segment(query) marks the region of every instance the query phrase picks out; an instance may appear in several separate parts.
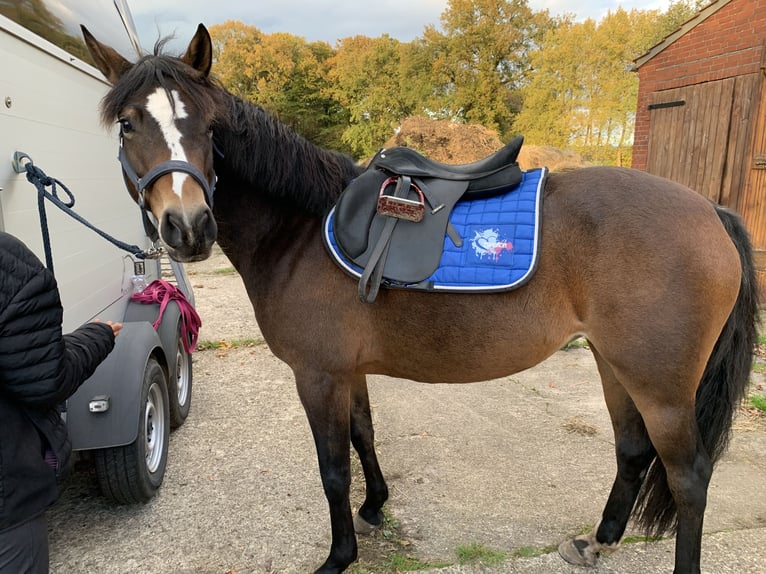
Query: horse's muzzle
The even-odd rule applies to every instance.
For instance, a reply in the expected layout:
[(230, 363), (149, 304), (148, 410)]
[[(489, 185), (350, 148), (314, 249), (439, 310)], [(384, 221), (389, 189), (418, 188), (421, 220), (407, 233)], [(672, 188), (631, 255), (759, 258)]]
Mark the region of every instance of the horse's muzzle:
[(212, 246), (217, 237), (217, 225), (210, 209), (206, 206), (202, 206), (190, 213), (177, 209), (169, 209), (164, 212), (160, 224), (160, 237), (165, 245), (169, 256), (175, 260), (182, 262), (190, 262), (203, 260), (210, 256)]

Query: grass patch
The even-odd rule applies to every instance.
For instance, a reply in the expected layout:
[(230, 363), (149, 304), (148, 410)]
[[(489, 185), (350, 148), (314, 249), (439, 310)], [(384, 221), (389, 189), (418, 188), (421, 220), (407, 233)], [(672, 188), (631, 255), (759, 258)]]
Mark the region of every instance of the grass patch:
[(750, 406), (762, 412), (766, 413), (766, 397), (758, 395), (751, 395), (749, 399)]
[(760, 334), (762, 335), (758, 335), (758, 339), (757, 342), (759, 346), (766, 346), (766, 334)]
[(213, 273), (217, 275), (231, 275), (236, 274), (238, 273), (234, 267), (224, 267), (226, 268), (222, 268), (214, 270)]
[(766, 374), (766, 364), (757, 362), (755, 362), (752, 366), (752, 372), (759, 374)]
[(223, 340), (213, 341), (207, 340), (198, 342), (196, 349), (199, 351), (214, 350), (228, 350), (240, 348), (251, 348), (265, 344), (265, 340), (262, 338), (245, 338), (241, 339)]
[(565, 351), (576, 348), (580, 348), (589, 349), (589, 344), (586, 338), (580, 337), (569, 342), (563, 346), (561, 350)]
[(505, 552), (493, 550), (479, 543), (472, 543), (466, 546), (460, 546), (455, 549), (460, 565), (479, 563), (490, 566), (495, 565), (505, 560), (508, 556)]
[(397, 554), (393, 554), (388, 558), (389, 568), (388, 572), (398, 573), (404, 571), (410, 571), (423, 570), (448, 566), (445, 564), (435, 564), (422, 561), (409, 555)]
[[(369, 535), (358, 537), (359, 549), (359, 560), (348, 568), (349, 574), (399, 574), (404, 571), (415, 571), (446, 567), (452, 564), (445, 562), (429, 562), (421, 560), (413, 555), (411, 542), (405, 539), (400, 530), (400, 522), (384, 506), (382, 510), (383, 514), (383, 522), (380, 527)], [(352, 459), (352, 470), (357, 464), (360, 468), (358, 460)]]

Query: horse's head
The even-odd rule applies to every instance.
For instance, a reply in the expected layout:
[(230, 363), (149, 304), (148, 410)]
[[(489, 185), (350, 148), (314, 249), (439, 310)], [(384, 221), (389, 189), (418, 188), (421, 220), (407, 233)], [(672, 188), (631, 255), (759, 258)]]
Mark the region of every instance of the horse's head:
[(181, 261), (195, 261), (207, 258), (218, 233), (211, 209), (216, 178), (213, 167), (212, 126), (221, 103), (216, 97), (220, 92), (209, 79), (212, 60), (211, 38), (201, 23), (184, 56), (177, 58), (162, 55), (146, 56), (133, 65), (110, 47), (100, 43), (83, 26), (82, 31), (87, 46), (97, 66), (113, 86), (102, 102), (102, 120), (106, 123), (118, 122), (120, 130), (120, 158), (128, 190), (135, 201), (147, 212), (152, 214), (158, 235), (172, 258)]

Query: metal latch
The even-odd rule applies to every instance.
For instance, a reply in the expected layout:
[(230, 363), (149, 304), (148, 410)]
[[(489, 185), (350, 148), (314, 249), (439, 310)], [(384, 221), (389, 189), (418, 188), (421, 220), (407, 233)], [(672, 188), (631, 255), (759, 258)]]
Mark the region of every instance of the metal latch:
[(20, 151), (15, 151), (13, 158), (12, 165), (15, 172), (20, 174), (26, 172), (26, 165), (33, 162), (31, 157), (27, 154)]

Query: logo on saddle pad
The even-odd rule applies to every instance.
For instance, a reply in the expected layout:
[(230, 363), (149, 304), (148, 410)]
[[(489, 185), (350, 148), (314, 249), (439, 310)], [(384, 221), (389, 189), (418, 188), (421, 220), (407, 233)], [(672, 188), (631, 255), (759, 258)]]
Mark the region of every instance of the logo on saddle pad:
[(499, 239), (500, 233), (498, 229), (487, 228), (481, 231), (474, 231), (475, 235), (471, 240), (472, 247), (476, 256), (483, 260), (486, 258), (490, 259), (494, 262), (498, 262), (501, 255), (504, 251), (512, 251), (513, 245), (511, 241)]

